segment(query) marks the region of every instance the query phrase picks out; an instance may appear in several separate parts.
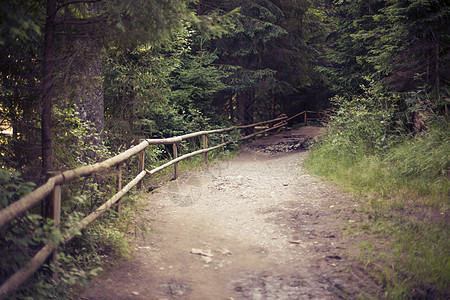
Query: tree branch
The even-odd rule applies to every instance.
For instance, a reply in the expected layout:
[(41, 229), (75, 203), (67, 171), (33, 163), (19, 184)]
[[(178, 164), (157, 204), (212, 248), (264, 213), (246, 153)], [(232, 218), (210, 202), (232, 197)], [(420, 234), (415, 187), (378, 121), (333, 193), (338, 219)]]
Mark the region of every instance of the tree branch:
[(73, 1), (62, 4), (56, 8), (57, 13), (60, 9), (61, 9), (67, 6), (75, 4), (81, 4), (98, 3), (103, 1), (101, 0), (80, 0), (76, 1)]
[[(101, 28), (99, 28), (91, 30), (83, 30), (85, 31), (79, 33), (67, 32), (61, 31), (55, 32), (55, 35), (65, 36), (80, 37), (84, 37), (88, 36), (92, 38), (93, 37), (97, 37), (95, 36), (102, 37), (111, 36), (111, 34), (109, 34), (106, 32), (105, 32), (107, 28), (103, 27)], [(92, 34), (97, 34), (98, 32), (98, 35), (94, 35)]]
[(56, 21), (56, 26), (61, 25), (86, 25), (103, 22), (106, 22), (107, 20), (106, 16), (96, 16), (98, 17), (84, 18), (86, 19), (74, 18), (58, 18)]

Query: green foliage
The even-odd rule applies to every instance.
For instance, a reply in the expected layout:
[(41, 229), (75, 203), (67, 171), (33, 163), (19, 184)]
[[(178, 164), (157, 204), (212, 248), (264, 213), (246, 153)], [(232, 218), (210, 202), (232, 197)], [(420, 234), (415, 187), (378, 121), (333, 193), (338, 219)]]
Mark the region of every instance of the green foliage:
[(118, 149), (128, 144), (132, 140), (143, 137), (154, 138), (168, 137), (211, 128), (215, 126), (223, 126), (225, 118), (218, 116), (216, 111), (212, 104), (212, 97), (229, 87), (225, 82), (230, 72), (223, 68), (215, 66), (217, 55), (209, 50), (210, 35), (205, 35), (192, 27), (186, 22), (182, 30), (174, 32), (170, 39), (160, 44), (144, 46), (140, 46), (124, 52), (118, 48), (111, 53), (107, 63), (105, 84), (107, 96), (105, 104), (106, 110), (108, 144), (113, 149)]
[(221, 66), (232, 72), (227, 81), (228, 88), (216, 96), (214, 100), (222, 110), (227, 110), (230, 117), (245, 123), (274, 117), (283, 112), (300, 109), (298, 104), (293, 104), (293, 96), (302, 93), (297, 89), (307, 86), (320, 85), (322, 80), (312, 65), (319, 52), (318, 39), (310, 36), (319, 32), (320, 22), (316, 22), (314, 13), (306, 14), (307, 10), (314, 5), (309, 1), (234, 1), (204, 0), (199, 3), (200, 10), (204, 13), (211, 11), (228, 11), (240, 5), (239, 14), (234, 16), (235, 27), (219, 39), (210, 42), (212, 50), (219, 57), (218, 62)]
[(0, 3), (0, 45), (23, 44), (31, 42), (36, 42), (38, 37), (42, 34), (43, 15), (44, 11), (39, 1), (6, 0), (5, 0)]
[(442, 118), (437, 118), (429, 131), (418, 137), (414, 138), (407, 138), (391, 150), (386, 156), (383, 161), (383, 166), (387, 169), (398, 186), (405, 190), (415, 191), (421, 197), (425, 197), (429, 205), (446, 208), (450, 207), (450, 202), (448, 197), (450, 186), (448, 178), (448, 174), (450, 167), (450, 159), (448, 155), (450, 148), (449, 121)]
[(92, 164), (111, 155), (107, 148), (103, 145), (101, 135), (94, 130), (94, 125), (89, 121), (81, 120), (75, 104), (70, 107), (55, 107), (54, 116), (55, 120), (54, 125), (54, 140), (56, 145), (54, 150), (55, 166), (58, 169), (73, 169), (85, 165)]
[(172, 102), (183, 110), (183, 113), (193, 117), (197, 114), (205, 115), (205, 123), (212, 119), (215, 114), (211, 101), (214, 95), (224, 90), (228, 87), (225, 83), (226, 78), (231, 74), (213, 65), (218, 57), (213, 53), (203, 51), (198, 54), (186, 54), (187, 57), (183, 60), (179, 68), (175, 69), (172, 75), (172, 92), (170, 96)]
[(448, 43), (450, 36), (448, 32), (450, 11), (446, 1), (398, 0), (392, 1), (336, 1), (332, 13), (334, 17), (328, 50), (328, 55), (331, 65), (318, 68), (329, 75), (335, 90), (340, 93), (351, 92), (360, 92), (359, 87), (364, 77), (368, 76), (393, 91), (403, 92), (412, 91), (425, 85), (435, 88), (439, 91), (444, 84), (448, 84), (448, 72), (444, 71), (448, 63)]
[[(237, 94), (239, 104), (248, 107), (256, 105), (255, 109), (259, 112), (268, 110), (264, 102), (270, 99), (281, 90), (286, 89), (289, 84), (285, 82), (281, 82), (277, 75), (278, 70), (282, 70), (288, 58), (282, 56), (270, 55), (278, 51), (273, 50), (282, 37), (287, 36), (288, 32), (281, 26), (285, 17), (283, 12), (279, 6), (271, 1), (239, 1), (241, 8), (240, 14), (235, 19), (236, 27), (221, 39), (216, 41), (217, 53), (224, 65), (235, 66), (234, 72), (227, 82), (229, 86), (227, 93)], [(275, 61), (279, 58), (284, 58), (283, 64)], [(239, 121), (244, 122), (243, 116), (239, 116)], [(229, 7), (228, 3), (224, 6)], [(249, 94), (251, 99), (247, 98)]]
[[(58, 266), (46, 264), (28, 281), (22, 287), (11, 299), (24, 299), (30, 297), (34, 299), (60, 299), (66, 297), (74, 284), (85, 284), (89, 282), (89, 278), (98, 272), (98, 266), (101, 262), (102, 255), (109, 252), (113, 253), (118, 256), (128, 254), (128, 249), (123, 234), (109, 226), (104, 228), (98, 225), (93, 227), (84, 235), (84, 239), (89, 240), (95, 245), (95, 249), (83, 249), (76, 241), (61, 247), (58, 253)], [(31, 257), (45, 244), (51, 241), (59, 246), (63, 240), (61, 232), (66, 230), (80, 220), (82, 213), (73, 213), (64, 216), (61, 230), (55, 228), (51, 220), (45, 220), (32, 212), (27, 212), (24, 216), (17, 218), (0, 229), (0, 271), (0, 282), (3, 282), (21, 268), (25, 266)], [(11, 172), (0, 168), (0, 179), (1, 203), (0, 208), (3, 208), (33, 190), (35, 184), (24, 181), (18, 172)], [(61, 280), (56, 285), (51, 282), (49, 273), (57, 269)], [(80, 232), (72, 234), (79, 236)]]
[(448, 121), (439, 118), (428, 132), (416, 138), (408, 138), (395, 148), (395, 151), (391, 152), (386, 158), (387, 164), (393, 164), (393, 168), (398, 172), (398, 175), (413, 178), (418, 176), (422, 176), (429, 179), (441, 177), (445, 177), (450, 166), (449, 158), (447, 154), (450, 153), (450, 130)]
[(0, 168), (0, 207), (5, 207), (18, 199), (23, 196), (31, 192), (34, 188), (35, 184), (31, 182), (25, 182), (17, 171), (10, 171)]
[[(0, 257), (0, 282), (3, 282), (18, 270), (23, 267), (39, 248), (40, 245), (51, 240), (59, 240), (54, 233), (54, 228), (51, 223), (42, 224), (43, 221), (41, 216), (27, 212), (25, 215), (12, 221), (8, 224), (0, 228), (0, 251), (2, 254)], [(0, 169), (0, 210), (26, 194), (32, 191), (34, 187), (34, 183), (25, 182), (21, 177), (19, 173)], [(24, 286), (20, 295), (45, 295), (45, 287), (48, 286), (44, 281), (35, 276), (30, 283)]]
[[(229, 15), (216, 12), (197, 18), (187, 6), (190, 1), (157, 1), (110, 1), (99, 3), (66, 2), (58, 6), (58, 31), (55, 37), (56, 56), (51, 58), (55, 81), (51, 85), (58, 88), (53, 92), (53, 139), (54, 167), (59, 170), (71, 169), (99, 161), (136, 143), (141, 137), (166, 137), (230, 124), (212, 109), (212, 97), (229, 87), (225, 81), (233, 67), (225, 68), (217, 66), (217, 57), (209, 42), (213, 38), (222, 36), (231, 26)], [(0, 5), (9, 14), (0, 20), (0, 51), (2, 55), (0, 75), (0, 129), (13, 127), (13, 136), (1, 134), (0, 153), (5, 168), (28, 170), (27, 175), (38, 182), (40, 146), (39, 100), (42, 82), (39, 73), (42, 63), (40, 50), (43, 42), (44, 8), (40, 2), (7, 1)], [(58, 265), (44, 265), (31, 281), (14, 296), (18, 298), (53, 299), (65, 298), (74, 284), (86, 284), (98, 271), (102, 260), (106, 255), (125, 256), (130, 253), (124, 233), (129, 233), (114, 212), (110, 211), (83, 232), (69, 232), (74, 237), (70, 243), (59, 246)], [(114, 193), (115, 174), (97, 174), (63, 186), (62, 225), (61, 231), (54, 228), (51, 222), (30, 213), (1, 229), (1, 260), (1, 282), (26, 263), (45, 242), (51, 240), (58, 244), (63, 240), (61, 234), (102, 203)], [(104, 78), (106, 127), (103, 133), (81, 115), (74, 101), (84, 97), (91, 97), (102, 76), (89, 77), (87, 70), (93, 60), (101, 58), (106, 53)], [(32, 188), (32, 184), (25, 183), (16, 173), (6, 174), (1, 168), (0, 177), (1, 186), (0, 199), (2, 207), (18, 199)], [(163, 146), (152, 149), (148, 163), (157, 164), (170, 156), (170, 150)], [(134, 156), (122, 167), (125, 180), (133, 176), (137, 162)], [(58, 283), (51, 283), (49, 273), (57, 269), (61, 278)], [(184, 143), (181, 150), (187, 151), (200, 145)], [(210, 140), (211, 144), (219, 143), (220, 136)], [(84, 89), (88, 92), (80, 98), (80, 89)]]
[(117, 226), (119, 222), (115, 221), (118, 214), (112, 211), (107, 215), (102, 217), (94, 223), (86, 228), (82, 235), (78, 235), (63, 248), (66, 254), (77, 259), (73, 262), (81, 269), (89, 269), (95, 266), (102, 265), (102, 260), (106, 257), (116, 257), (114, 258), (126, 257), (130, 254), (130, 250), (128, 246), (128, 241), (125, 235), (126, 233), (118, 230)]
[(317, 66), (317, 70), (327, 76), (330, 80), (333, 90), (341, 94), (356, 92), (360, 92), (360, 86), (366, 83), (363, 77), (373, 73), (373, 69), (365, 60), (361, 59), (367, 52), (369, 41), (363, 39), (355, 41), (353, 35), (363, 29), (369, 30), (373, 27), (373, 23), (367, 15), (369, 11), (378, 10), (383, 1), (376, 2), (372, 1), (335, 1), (333, 6), (329, 9), (331, 13), (329, 26), (331, 32), (329, 32), (328, 43), (324, 44), (328, 61), (321, 65)]
[(323, 143), (332, 148), (335, 153), (344, 155), (364, 155), (378, 153), (388, 147), (390, 142), (393, 126), (395, 125), (396, 99), (394, 95), (386, 95), (375, 93), (373, 89), (366, 89), (366, 94), (359, 96), (354, 96), (350, 98), (338, 96), (332, 99), (336, 112), (332, 115), (328, 124), (329, 131)]
[[(39, 142), (37, 131), (38, 126), (39, 90), (36, 74), (40, 67), (37, 59), (40, 45), (39, 34), (37, 28), (42, 22), (42, 16), (43, 10), (38, 1), (3, 1), (0, 5), (0, 157), (2, 166), (9, 169), (22, 170), (26, 178), (36, 177), (36, 169), (35, 162), (38, 157), (36, 149)], [(8, 128), (12, 130), (12, 134), (6, 134), (2, 131)]]
[(404, 115), (395, 112), (399, 109), (398, 100), (368, 89), (364, 95), (346, 99), (339, 97), (336, 111), (329, 124), (328, 132), (319, 143), (315, 145), (305, 163), (306, 167), (313, 172), (336, 182), (359, 195), (369, 221), (360, 226), (367, 239), (382, 240), (384, 244), (361, 244), (361, 260), (368, 269), (373, 270), (374, 274), (387, 289), (386, 297), (390, 299), (430, 298), (443, 299), (448, 297), (449, 271), (448, 248), (449, 232), (445, 217), (448, 213), (450, 186), (448, 175), (450, 146), (449, 123), (447, 118), (435, 115), (428, 114), (427, 130), (415, 137), (407, 135), (402, 122), (398, 122), (398, 116)]
[(392, 88), (403, 91), (426, 84), (440, 88), (440, 84), (436, 80), (448, 81), (448, 76), (444, 70), (440, 70), (439, 64), (444, 63), (448, 58), (448, 53), (444, 49), (450, 38), (448, 31), (450, 10), (445, 1), (398, 0), (389, 2), (385, 7), (380, 10), (380, 14), (373, 16), (373, 20), (377, 23), (377, 28), (372, 32), (362, 33), (372, 36), (374, 43), (369, 52), (368, 62), (372, 64), (382, 77), (387, 77), (387, 81)]
[[(0, 241), (0, 250), (2, 254), (0, 258), (0, 280), (2, 283), (22, 267), (26, 266), (29, 260), (39, 248), (42, 242), (48, 242), (50, 226), (41, 227), (42, 219), (36, 215), (27, 215), (2, 228), (0, 231), (1, 236)], [(43, 276), (48, 276), (50, 270), (45, 266), (22, 286), (19, 292), (14, 295), (11, 299), (25, 299), (32, 296), (35, 299), (44, 299), (52, 287), (48, 280)]]
[[(409, 220), (403, 216), (390, 213), (384, 209), (384, 219), (376, 222), (368, 222), (359, 226), (359, 233), (364, 233), (369, 242), (361, 242), (359, 259), (386, 288), (385, 298), (390, 299), (448, 299), (448, 291), (450, 264), (448, 257), (448, 252), (450, 232), (447, 225), (442, 222), (435, 223)], [(391, 241), (386, 243), (383, 237), (391, 237)]]

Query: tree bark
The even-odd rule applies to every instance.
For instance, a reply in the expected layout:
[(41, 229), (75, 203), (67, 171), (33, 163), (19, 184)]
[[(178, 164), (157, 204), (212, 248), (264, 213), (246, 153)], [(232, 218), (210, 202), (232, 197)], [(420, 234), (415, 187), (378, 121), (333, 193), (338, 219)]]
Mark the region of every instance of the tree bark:
[(435, 68), (436, 76), (436, 89), (439, 94), (440, 88), (440, 67), (440, 45), (439, 41), (436, 41), (436, 64)]
[(199, 0), (197, 4), (197, 15), (203, 15), (204, 13), (202, 4), (202, 0)]
[(56, 0), (47, 0), (45, 33), (43, 66), (42, 85), (41, 116), (41, 135), (42, 139), (41, 143), (42, 147), (42, 175), (46, 175), (48, 171), (52, 170), (52, 158), (53, 154), (52, 147), (52, 111), (54, 92), (54, 81), (55, 47), (55, 28), (56, 6)]

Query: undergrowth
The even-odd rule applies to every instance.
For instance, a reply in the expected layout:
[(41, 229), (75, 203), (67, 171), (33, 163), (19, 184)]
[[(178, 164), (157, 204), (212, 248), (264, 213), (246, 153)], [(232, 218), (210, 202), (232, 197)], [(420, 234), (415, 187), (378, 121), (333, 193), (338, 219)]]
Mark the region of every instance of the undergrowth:
[[(359, 257), (364, 266), (377, 277), (386, 290), (386, 299), (447, 299), (450, 295), (450, 231), (448, 221), (449, 202), (450, 140), (449, 120), (444, 117), (435, 117), (427, 125), (427, 130), (416, 136), (408, 135), (406, 131), (399, 130), (390, 119), (396, 113), (394, 100), (367, 93), (356, 99), (338, 99), (337, 112), (328, 126), (328, 133), (316, 144), (312, 146), (312, 150), (305, 162), (305, 167), (313, 173), (326, 178), (342, 186), (355, 194), (355, 201), (361, 201), (370, 221), (359, 225), (355, 234), (363, 235), (365, 240), (359, 247)], [(377, 106), (375, 102), (387, 104), (390, 100), (392, 105)]]
[[(79, 221), (85, 214), (81, 212), (73, 212), (66, 208), (70, 213), (66, 215), (60, 229), (54, 227), (53, 220), (44, 220), (38, 213), (38, 209), (31, 210), (21, 217), (14, 220), (0, 229), (0, 279), (2, 283), (26, 264), (49, 240), (58, 245), (57, 262), (48, 261), (28, 280), (24, 283), (16, 293), (6, 299), (69, 299), (75, 286), (90, 284), (90, 279), (100, 271), (106, 262), (105, 258), (113, 259), (126, 257), (131, 253), (128, 244), (127, 234), (131, 229), (129, 223), (136, 227), (139, 222), (135, 222), (137, 211), (136, 207), (139, 203), (139, 198), (130, 196), (123, 199), (124, 205), (119, 219), (115, 210), (110, 210), (80, 233), (76, 233), (70, 242), (63, 244), (63, 236), (69, 228)], [(22, 196), (25, 192), (29, 192), (32, 185), (21, 180), (17, 172), (10, 172), (0, 168), (0, 186), (6, 192), (0, 196), (3, 207)], [(52, 280), (52, 275), (55, 270), (59, 276), (56, 281)]]

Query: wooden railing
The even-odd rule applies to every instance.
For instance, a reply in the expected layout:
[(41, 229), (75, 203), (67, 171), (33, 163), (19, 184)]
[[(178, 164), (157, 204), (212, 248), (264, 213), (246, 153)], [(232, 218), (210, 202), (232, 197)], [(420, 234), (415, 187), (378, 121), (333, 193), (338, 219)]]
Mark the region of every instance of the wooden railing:
[(305, 110), (286, 119), (286, 123), (287, 122), (293, 119), (302, 117), (301, 120), (303, 123), (307, 124), (308, 120), (317, 121), (321, 123), (328, 121), (330, 115), (330, 111), (325, 110), (323, 111), (311, 111)]
[[(31, 208), (44, 201), (50, 201), (51, 217), (54, 221), (54, 226), (58, 229), (60, 225), (61, 191), (61, 186), (78, 178), (88, 176), (114, 167), (117, 168), (117, 181), (116, 194), (90, 214), (63, 233), (63, 243), (70, 241), (73, 237), (75, 232), (81, 231), (115, 204), (120, 213), (120, 199), (134, 187), (141, 188), (142, 180), (145, 176), (154, 174), (174, 164), (174, 177), (178, 177), (178, 162), (193, 156), (203, 154), (205, 165), (208, 161), (207, 152), (226, 146), (237, 141), (231, 140), (209, 148), (207, 144), (207, 137), (211, 134), (228, 132), (239, 129), (244, 129), (266, 124), (275, 124), (264, 130), (240, 138), (239, 141), (249, 139), (263, 132), (267, 132), (285, 126), (287, 122), (287, 116), (253, 124), (193, 133), (165, 139), (144, 139), (137, 145), (118, 155), (98, 163), (62, 172), (52, 177), (44, 184), (31, 193), (23, 197), (0, 211), (0, 228), (22, 215)], [(55, 261), (57, 247), (53, 242), (49, 242), (22, 268), (0, 286), (0, 300), (12, 294), (35, 272), (43, 265), (52, 254)], [(173, 144), (173, 160), (151, 170), (145, 169), (145, 150), (149, 145)], [(139, 155), (138, 175), (122, 188), (122, 164), (134, 155)], [(178, 157), (178, 145), (181, 141), (202, 136), (204, 148)], [(58, 273), (54, 273), (55, 280)]]

